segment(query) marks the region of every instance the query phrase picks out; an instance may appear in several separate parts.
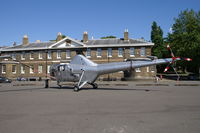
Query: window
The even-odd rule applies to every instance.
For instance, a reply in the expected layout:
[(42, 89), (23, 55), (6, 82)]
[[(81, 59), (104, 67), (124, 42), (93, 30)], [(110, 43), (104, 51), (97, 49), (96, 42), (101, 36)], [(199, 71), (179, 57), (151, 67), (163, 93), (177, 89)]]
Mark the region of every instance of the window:
[(101, 57), (102, 55), (102, 49), (101, 48), (97, 48), (97, 57)]
[(137, 72), (141, 72), (140, 68), (135, 68), (136, 73)]
[(140, 52), (140, 56), (145, 56), (146, 51), (145, 48), (146, 47), (141, 47)]
[(108, 57), (112, 57), (112, 48), (108, 48)]
[(38, 73), (42, 73), (43, 66), (41, 65), (39, 65), (38, 68)]
[(6, 65), (2, 65), (2, 74), (5, 74), (6, 72)]
[(25, 60), (25, 52), (22, 52), (21, 55), (21, 60)]
[(86, 57), (91, 57), (91, 49), (87, 49), (86, 53)]
[(149, 66), (145, 68), (147, 68), (147, 72), (149, 72), (149, 67)]
[(15, 60), (16, 60), (16, 54), (14, 52), (12, 55), (12, 59)]
[(60, 65), (58, 68), (59, 71), (64, 71), (65, 70), (65, 66), (64, 65)]
[(16, 65), (12, 65), (12, 73), (15, 74), (16, 74)]
[(39, 52), (39, 56), (38, 54), (40, 60), (41, 59), (43, 58), (42, 53), (43, 52)]
[(59, 49), (57, 52), (57, 59), (61, 59), (61, 51)]
[(32, 64), (30, 67), (30, 74), (33, 74), (34, 72), (34, 66)]
[(47, 58), (50, 59), (52, 58), (51, 53), (51, 51), (48, 51), (48, 53)]
[(34, 53), (32, 52), (30, 52), (30, 59), (33, 60), (34, 58)]
[(123, 57), (123, 48), (118, 48), (118, 57)]
[(134, 57), (135, 55), (135, 48), (130, 48), (130, 57)]
[(47, 73), (49, 74), (50, 73), (50, 69), (51, 65), (48, 65), (47, 68)]
[(71, 51), (70, 50), (66, 50), (66, 58), (71, 58)]
[(21, 66), (21, 74), (24, 74), (25, 72), (25, 67), (23, 66)]
[(151, 66), (151, 72), (154, 73), (156, 69), (156, 66)]

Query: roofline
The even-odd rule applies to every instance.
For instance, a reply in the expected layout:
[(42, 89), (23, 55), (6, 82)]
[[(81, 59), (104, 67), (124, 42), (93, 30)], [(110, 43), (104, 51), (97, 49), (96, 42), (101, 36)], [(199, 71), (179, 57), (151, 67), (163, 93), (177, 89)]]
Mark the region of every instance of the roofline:
[[(88, 45), (76, 47), (68, 46), (69, 47), (64, 47), (65, 50), (66, 49), (70, 49), (85, 48), (93, 48), (104, 47), (108, 48), (109, 47), (128, 47), (133, 46), (137, 47), (142, 46), (152, 46), (155, 44), (153, 43), (144, 43), (142, 44), (139, 43), (135, 44), (119, 44), (121, 45), (117, 44), (109, 44), (105, 45), (107, 44), (101, 45)], [(33, 51), (38, 50), (36, 51), (43, 50), (50, 50), (59, 49), (63, 49), (63, 48), (53, 48), (45, 47), (41, 47), (39, 48), (26, 48), (10, 49), (4, 49), (0, 50), (2, 52), (17, 51)]]

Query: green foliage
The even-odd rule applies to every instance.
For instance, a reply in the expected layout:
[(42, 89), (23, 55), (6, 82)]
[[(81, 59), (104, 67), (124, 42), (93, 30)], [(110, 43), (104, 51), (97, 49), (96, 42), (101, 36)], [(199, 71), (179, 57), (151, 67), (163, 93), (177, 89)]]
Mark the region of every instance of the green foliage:
[(183, 68), (186, 66), (189, 71), (195, 72), (197, 73), (199, 69), (200, 65), (200, 11), (196, 12), (193, 10), (185, 10), (179, 14), (178, 18), (175, 18), (175, 22), (172, 27), (172, 33), (169, 33), (168, 36), (168, 41), (170, 42), (171, 46), (171, 47), (176, 55), (183, 57), (189, 57), (193, 59), (193, 61), (191, 62), (181, 62), (177, 64)]
[(64, 35), (62, 35), (62, 39), (63, 39), (67, 36)]
[(152, 49), (152, 55), (157, 56), (159, 58), (163, 58), (164, 54), (165, 56), (166, 51), (165, 44), (164, 46), (163, 32), (161, 28), (159, 28), (161, 27), (156, 25), (158, 24), (154, 21), (152, 24), (151, 39), (151, 40), (154, 44), (153, 48)]
[(112, 36), (101, 37), (101, 39), (105, 39), (116, 38), (116, 36), (114, 36), (110, 35)]

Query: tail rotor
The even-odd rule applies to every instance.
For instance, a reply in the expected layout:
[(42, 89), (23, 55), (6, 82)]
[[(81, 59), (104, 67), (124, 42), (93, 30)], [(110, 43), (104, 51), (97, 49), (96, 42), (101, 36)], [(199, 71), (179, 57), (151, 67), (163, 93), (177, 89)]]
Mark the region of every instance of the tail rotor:
[(171, 66), (172, 68), (176, 74), (177, 76), (177, 81), (179, 81), (180, 77), (180, 76), (176, 70), (175, 68), (175, 64), (176, 60), (183, 60), (188, 61), (192, 61), (192, 59), (191, 58), (179, 57), (175, 57), (173, 52), (169, 45), (170, 44), (167, 44), (167, 48), (170, 53), (170, 54), (172, 58), (172, 60), (169, 64), (164, 70), (164, 72), (167, 72), (170, 68)]

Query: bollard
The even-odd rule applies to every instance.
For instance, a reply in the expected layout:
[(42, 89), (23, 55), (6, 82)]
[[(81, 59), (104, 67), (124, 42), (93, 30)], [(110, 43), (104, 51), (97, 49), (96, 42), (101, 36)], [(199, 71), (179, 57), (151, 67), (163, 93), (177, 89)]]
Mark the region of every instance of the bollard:
[(49, 79), (46, 79), (45, 82), (45, 88), (49, 88)]

